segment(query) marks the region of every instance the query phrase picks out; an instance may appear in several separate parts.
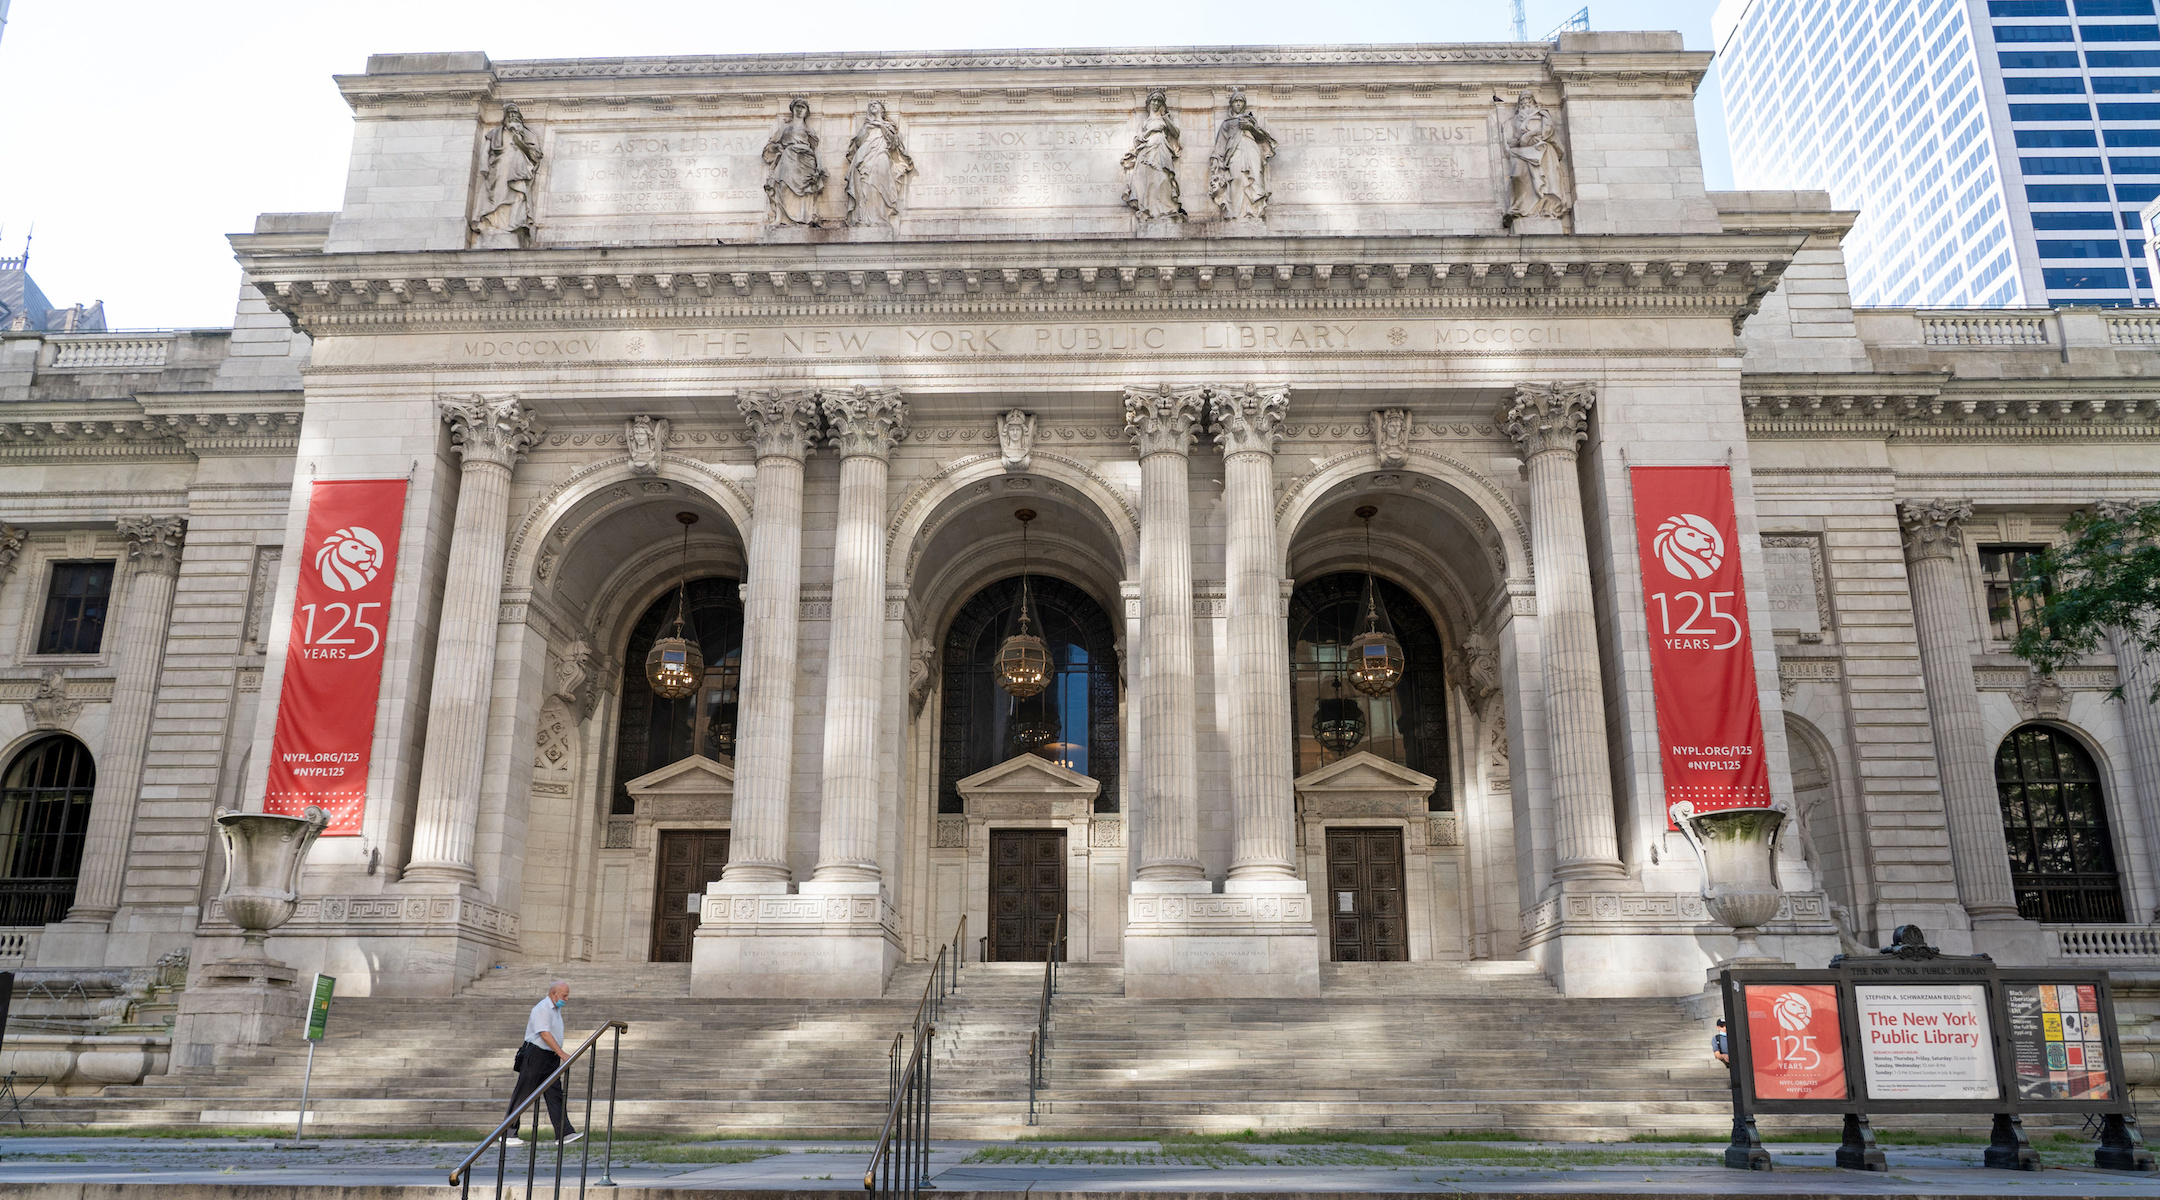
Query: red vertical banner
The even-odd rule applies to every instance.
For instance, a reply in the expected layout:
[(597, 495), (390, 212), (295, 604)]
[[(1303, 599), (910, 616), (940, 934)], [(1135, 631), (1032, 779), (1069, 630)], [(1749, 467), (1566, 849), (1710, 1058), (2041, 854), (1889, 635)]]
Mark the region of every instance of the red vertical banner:
[(320, 806), (331, 818), (324, 836), (357, 836), (361, 832), (397, 549), (407, 483), (399, 480), (314, 482), (274, 735), (264, 812), (298, 816), (307, 806)]
[(1835, 985), (1745, 985), (1744, 990), (1747, 1032), (1755, 1093), (1758, 1099), (1845, 1099), (1848, 1093)]
[(1667, 805), (1690, 800), (1696, 812), (1768, 806), (1772, 803), (1729, 468), (1723, 467), (1636, 467), (1631, 470), (1657, 722), (1660, 736)]

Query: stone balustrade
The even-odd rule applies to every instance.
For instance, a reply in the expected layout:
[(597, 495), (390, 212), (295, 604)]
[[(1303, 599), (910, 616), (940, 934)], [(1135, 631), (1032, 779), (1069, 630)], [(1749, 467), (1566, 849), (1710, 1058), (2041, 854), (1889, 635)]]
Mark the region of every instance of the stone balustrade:
[(53, 346), (53, 358), (47, 369), (57, 371), (98, 371), (120, 369), (155, 369), (166, 365), (173, 339), (168, 333), (143, 336), (91, 334), (80, 335), (56, 334), (47, 338)]
[(2160, 927), (2127, 925), (2048, 925), (2046, 930), (2059, 941), (2061, 956), (2066, 959), (2141, 960), (2160, 960)]

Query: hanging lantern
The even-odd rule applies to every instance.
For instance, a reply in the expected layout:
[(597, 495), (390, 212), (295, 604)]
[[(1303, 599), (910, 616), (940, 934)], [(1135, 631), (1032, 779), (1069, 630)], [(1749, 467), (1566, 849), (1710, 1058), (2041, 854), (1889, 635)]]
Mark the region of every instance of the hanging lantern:
[(1038, 695), (1048, 686), (1052, 669), (1047, 644), (1033, 633), (1027, 570), (1027, 525), (1038, 515), (1031, 509), (1022, 508), (1015, 515), (1023, 524), (1023, 570), (1015, 606), (1014, 632), (1003, 641), (997, 654), (994, 671), (999, 686), (1010, 695), (1023, 700)]
[(1356, 514), (1365, 524), (1366, 558), (1365, 630), (1352, 641), (1349, 648), (1351, 684), (1359, 691), (1374, 697), (1386, 696), (1401, 682), (1406, 665), (1406, 657), (1400, 642), (1393, 636), (1371, 567), (1370, 522), (1378, 509), (1368, 504), (1357, 509)]
[(1338, 756), (1345, 755), (1363, 741), (1366, 729), (1365, 717), (1357, 700), (1342, 695), (1342, 679), (1339, 675), (1329, 681), (1335, 694), (1318, 702), (1313, 723), (1314, 737), (1328, 751)]
[(701, 648), (694, 639), (685, 636), (687, 547), (690, 526), (698, 520), (696, 513), (684, 511), (676, 514), (684, 529), (682, 564), (678, 587), (678, 605), (674, 625), (669, 636), (655, 641), (645, 663), (646, 678), (654, 694), (664, 700), (673, 701), (688, 697), (697, 691), (703, 680), (704, 664)]
[(1057, 730), (1053, 721), (1038, 717), (1019, 721), (1013, 726), (1012, 737), (1016, 747), (1022, 752), (1039, 753), (1056, 740)]

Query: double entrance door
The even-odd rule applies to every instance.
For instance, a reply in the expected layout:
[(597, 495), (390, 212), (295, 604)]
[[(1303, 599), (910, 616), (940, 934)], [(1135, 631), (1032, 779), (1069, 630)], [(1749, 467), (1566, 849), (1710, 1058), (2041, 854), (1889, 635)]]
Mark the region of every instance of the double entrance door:
[(1408, 960), (1405, 915), (1403, 830), (1395, 828), (1327, 828), (1326, 833), (1328, 891), (1326, 897), (1333, 962), (1399, 962)]
[(676, 830), (660, 832), (656, 892), (650, 962), (690, 962), (694, 935), (701, 918), (688, 910), (688, 896), (704, 892), (710, 882), (719, 879), (729, 856), (729, 830)]
[(991, 830), (990, 835), (989, 927), (984, 957), (991, 961), (1044, 962), (1051, 950), (1059, 918), (1066, 912), (1065, 832), (1061, 830)]

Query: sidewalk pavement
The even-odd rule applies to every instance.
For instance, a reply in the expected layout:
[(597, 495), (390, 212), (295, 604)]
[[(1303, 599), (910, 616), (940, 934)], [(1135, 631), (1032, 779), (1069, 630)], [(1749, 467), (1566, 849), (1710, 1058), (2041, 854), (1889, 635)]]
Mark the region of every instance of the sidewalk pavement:
[[(1721, 1145), (1461, 1143), (1461, 1158), (1407, 1156), (1386, 1147), (1259, 1145), (1194, 1149), (1143, 1142), (1026, 1143), (950, 1141), (933, 1144), (931, 1168), (937, 1189), (945, 1194), (1142, 1193), (1417, 1193), (1816, 1196), (2160, 1196), (2160, 1179), (2077, 1167), (2077, 1147), (2046, 1147), (2051, 1166), (2035, 1174), (1985, 1170), (1979, 1145), (1887, 1146), (1888, 1174), (1836, 1170), (1831, 1143), (1773, 1143), (1777, 1171), (1736, 1172), (1716, 1165)], [(447, 1171), (468, 1149), (465, 1144), (403, 1140), (323, 1139), (311, 1150), (286, 1149), (271, 1139), (40, 1137), (0, 1137), (0, 1192), (47, 1197), (66, 1185), (192, 1185), (241, 1186), (446, 1188)], [(869, 1145), (833, 1142), (655, 1143), (618, 1141), (612, 1179), (626, 1189), (859, 1193)], [(730, 1149), (765, 1155), (740, 1163), (650, 1162), (643, 1156), (724, 1153)], [(496, 1162), (491, 1154), (473, 1174), (473, 1193), (493, 1197)], [(536, 1197), (550, 1196), (554, 1165), (550, 1145), (541, 1147)], [(523, 1197), (526, 1157), (512, 1157), (509, 1182)], [(564, 1190), (577, 1188), (579, 1157), (565, 1154)], [(593, 1145), (589, 1178), (600, 1180), (603, 1145)]]

